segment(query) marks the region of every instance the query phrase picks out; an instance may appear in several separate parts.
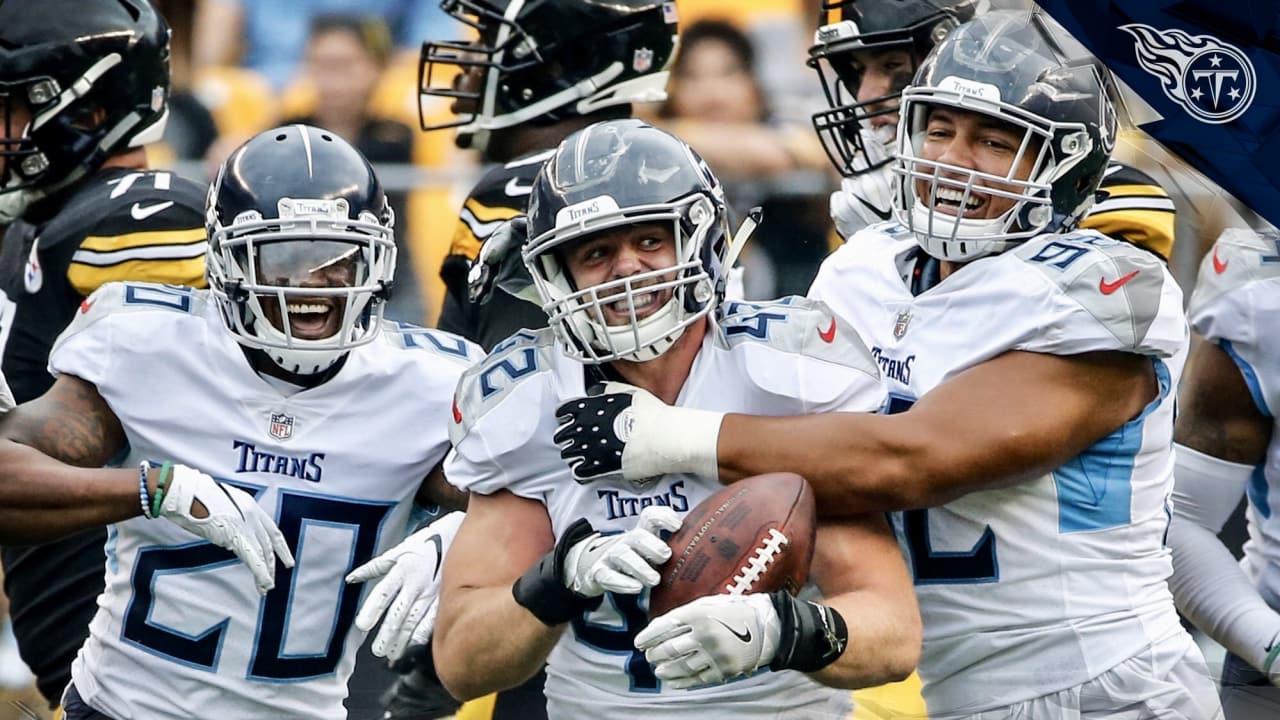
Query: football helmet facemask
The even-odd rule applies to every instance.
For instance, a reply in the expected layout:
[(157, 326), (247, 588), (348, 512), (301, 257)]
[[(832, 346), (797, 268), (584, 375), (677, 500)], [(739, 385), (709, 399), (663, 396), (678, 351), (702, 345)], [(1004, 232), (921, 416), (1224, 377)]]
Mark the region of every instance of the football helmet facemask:
[(0, 127), (0, 225), (22, 217), (32, 203), (57, 192), (98, 169), (109, 156), (122, 149), (158, 141), (164, 132), (169, 90), (169, 27), (146, 0), (47, 0), (38, 8), (27, 2), (0, 2)]
[(226, 159), (210, 189), (206, 221), (208, 237), (207, 272), (209, 286), (220, 307), (225, 324), (243, 346), (264, 351), (278, 366), (293, 374), (308, 375), (327, 370), (353, 347), (373, 341), (380, 330), (384, 301), (389, 297), (396, 259), (393, 212), (369, 163), (356, 149), (336, 135), (311, 126), (294, 125), (266, 131), (245, 143)]
[[(631, 102), (659, 102), (666, 99), (667, 68), (675, 53), (677, 26), (675, 3), (658, 0), (612, 0), (606, 3), (574, 0), (443, 0), (440, 7), (479, 34), (474, 41), (428, 41), (423, 44), (419, 68), (420, 118), (424, 131), (455, 127), (461, 140), (472, 148), (484, 150), (490, 131), (528, 122), (552, 122)], [(451, 98), (456, 120), (430, 124), (426, 108), (431, 97)]]
[[(875, 122), (897, 112), (901, 91), (916, 69), (916, 65), (953, 29), (986, 8), (986, 0), (823, 0), (819, 22), (807, 64), (818, 72), (829, 108), (812, 115), (812, 122), (832, 163), (843, 176), (852, 177), (882, 168), (890, 161), (896, 133), (896, 123)], [(901, 50), (910, 54), (913, 65), (902, 73), (901, 84), (896, 84), (884, 95), (860, 101), (856, 98), (862, 81), (863, 68), (858, 53)]]
[[(1038, 12), (1001, 11), (984, 15), (954, 30), (922, 64), (911, 86), (902, 93), (895, 173), (894, 211), (896, 220), (912, 230), (925, 251), (941, 260), (965, 261), (1000, 252), (1043, 233), (1067, 231), (1076, 225), (1092, 204), (1114, 146), (1117, 128), (1113, 102), (1114, 88), (1109, 72), (1091, 56), (1067, 57)], [(1021, 136), (1009, 172), (1001, 176), (921, 157), (930, 113), (936, 107), (993, 116)], [(1012, 206), (995, 218), (966, 218), (963, 210), (982, 196), (1012, 200)], [(1018, 177), (1018, 167), (1026, 157), (1034, 158), (1025, 180)], [(939, 211), (940, 193), (948, 208)], [(922, 197), (919, 185), (929, 188)]]
[[(730, 236), (722, 187), (699, 156), (681, 140), (636, 119), (600, 122), (572, 134), (563, 141), (535, 179), (529, 205), (528, 238), (521, 253), (554, 330), (569, 356), (590, 364), (619, 360), (646, 361), (665, 353), (690, 326), (713, 310), (723, 298)], [(575, 242), (604, 231), (652, 223), (670, 224), (674, 239), (675, 263), (587, 287), (577, 287), (564, 262), (564, 252)], [(607, 324), (605, 306), (625, 311), (631, 319), (624, 324)], [(670, 292), (670, 297), (661, 307), (642, 317), (637, 308)]]

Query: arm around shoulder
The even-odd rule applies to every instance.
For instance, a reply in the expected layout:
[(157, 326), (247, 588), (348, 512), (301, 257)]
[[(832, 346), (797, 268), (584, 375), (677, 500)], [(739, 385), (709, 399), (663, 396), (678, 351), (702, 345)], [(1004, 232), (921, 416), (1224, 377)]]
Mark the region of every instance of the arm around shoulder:
[(970, 492), (1007, 486), (1030, 480), (1057, 467), (1138, 415), (1160, 392), (1151, 359), (1117, 351), (1065, 356), (1011, 351), (962, 372), (926, 394), (910, 410), (890, 416), (838, 413), (792, 417), (725, 416), (719, 437), (718, 451), (722, 481), (782, 470), (803, 474), (812, 484), (824, 514), (834, 516), (925, 507), (945, 503)]

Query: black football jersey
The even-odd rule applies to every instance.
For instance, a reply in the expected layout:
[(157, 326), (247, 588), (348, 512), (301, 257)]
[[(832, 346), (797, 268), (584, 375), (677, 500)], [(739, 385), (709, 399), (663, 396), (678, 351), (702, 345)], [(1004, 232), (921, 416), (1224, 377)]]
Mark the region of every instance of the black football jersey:
[(1080, 227), (1096, 230), (1113, 238), (1124, 240), (1156, 254), (1167, 262), (1171, 256), (1175, 233), (1175, 208), (1173, 200), (1158, 182), (1136, 168), (1113, 161), (1108, 167), (1099, 188), (1100, 198), (1080, 222)]
[(462, 336), (482, 346), (486, 351), (521, 328), (539, 329), (546, 326), (548, 321), (544, 312), (536, 305), (495, 288), (485, 303), (471, 303), (467, 296), (467, 275), (470, 264), (478, 255), (481, 245), (502, 222), (525, 212), (533, 181), (545, 160), (555, 152), (552, 148), (524, 155), (504, 165), (496, 166), (485, 174), (464, 202), (448, 255), (443, 264), (440, 274), (448, 289), (438, 323), (439, 328)]
[[(37, 225), (19, 221), (8, 228), (0, 252), (0, 339), (3, 348), (3, 371), (19, 403), (41, 396), (54, 382), (46, 368), (53, 341), (70, 322), (86, 296), (107, 281), (128, 280), (204, 286), (204, 187), (168, 172), (108, 168), (73, 190), (53, 217)], [(5, 547), (0, 555), (5, 569), (4, 585), (10, 601), (10, 614), (21, 654), (37, 677), (38, 689), (54, 705), (70, 679), (70, 664), (88, 634), (88, 625), (96, 610), (96, 599), (103, 589), (104, 543), (109, 535), (104, 528), (94, 528), (46, 545)]]
[(108, 281), (132, 280), (204, 287), (204, 215), (205, 187), (168, 172), (109, 169), (93, 176), (66, 198), (61, 209), (50, 220), (36, 226), (20, 221), (9, 227), (0, 250), (0, 287), (7, 299), (0, 336), (3, 347), (3, 371), (19, 403), (38, 397), (53, 384), (45, 365), (54, 340), (70, 322), (83, 298)]

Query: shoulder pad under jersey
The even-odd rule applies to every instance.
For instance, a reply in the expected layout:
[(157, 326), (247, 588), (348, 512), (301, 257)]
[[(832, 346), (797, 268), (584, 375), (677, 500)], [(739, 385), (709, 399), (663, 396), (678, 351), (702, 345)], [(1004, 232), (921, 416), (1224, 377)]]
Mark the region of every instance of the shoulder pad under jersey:
[(1092, 231), (1080, 231), (1075, 233), (1041, 236), (1009, 251), (1056, 284), (1060, 291), (1086, 311), (1127, 349), (1142, 350), (1153, 325), (1161, 312), (1166, 282), (1172, 282), (1163, 264), (1153, 255), (1128, 243), (1113, 239)]
[(537, 331), (522, 330), (497, 345), (487, 357), (467, 370), (460, 379), (455, 398), (455, 421), (451, 427), (451, 435), (456, 435), (455, 443), (484, 417), (521, 387), (529, 384), (538, 376), (552, 369), (551, 358), (555, 350), (555, 338), (550, 328)]
[(1262, 234), (1246, 228), (1228, 228), (1221, 234), (1210, 252), (1202, 259), (1189, 307), (1192, 313), (1206, 306), (1222, 294), (1256, 281), (1280, 277), (1280, 235), (1269, 233)]

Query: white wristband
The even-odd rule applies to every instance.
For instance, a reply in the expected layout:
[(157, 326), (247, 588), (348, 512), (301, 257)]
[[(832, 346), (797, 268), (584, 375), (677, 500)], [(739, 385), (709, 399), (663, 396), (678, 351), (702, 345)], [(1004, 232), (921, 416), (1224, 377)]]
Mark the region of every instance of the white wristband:
[(647, 427), (626, 445), (623, 457), (624, 476), (631, 480), (642, 480), (669, 473), (684, 473), (719, 481), (718, 453), (718, 436), (725, 413), (721, 412), (669, 406), (655, 400), (652, 407), (646, 408), (645, 419)]

